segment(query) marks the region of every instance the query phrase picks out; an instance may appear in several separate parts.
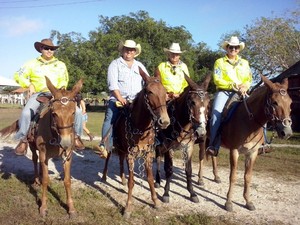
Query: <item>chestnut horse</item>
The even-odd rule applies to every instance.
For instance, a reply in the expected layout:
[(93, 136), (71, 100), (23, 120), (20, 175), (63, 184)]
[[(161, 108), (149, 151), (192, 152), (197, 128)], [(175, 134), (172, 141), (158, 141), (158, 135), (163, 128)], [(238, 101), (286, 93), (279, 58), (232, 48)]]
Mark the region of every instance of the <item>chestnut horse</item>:
[[(113, 144), (119, 155), (120, 165), (120, 175), (124, 186), (126, 182), (124, 170), (124, 161), (126, 157), (129, 172), (128, 185), (128, 196), (123, 216), (129, 218), (132, 211), (132, 196), (134, 184), (134, 164), (136, 159), (138, 158), (143, 160), (145, 170), (147, 174), (147, 180), (149, 184), (152, 199), (154, 203), (154, 207), (158, 208), (160, 204), (157, 195), (155, 191), (153, 174), (152, 169), (152, 165), (154, 154), (154, 146), (156, 131), (158, 129), (164, 129), (169, 125), (170, 121), (166, 107), (166, 90), (158, 78), (147, 76), (140, 68), (140, 73), (145, 83), (143, 89), (138, 93), (133, 102), (129, 105), (124, 107), (123, 111), (113, 126)], [(107, 176), (108, 162), (111, 155), (110, 151), (106, 160), (102, 178), (105, 182)], [(142, 173), (145, 171), (140, 171), (138, 172)]]
[[(32, 158), (34, 165), (35, 180), (34, 178), (35, 185), (40, 185), (40, 174), (42, 179), (42, 191), (41, 204), (39, 211), (41, 216), (46, 216), (47, 212), (47, 190), (49, 181), (48, 168), (48, 163), (49, 159), (58, 156), (63, 157), (64, 179), (64, 184), (66, 192), (66, 200), (70, 217), (76, 215), (76, 210), (75, 210), (71, 193), (71, 176), (70, 172), (71, 168), (72, 155), (75, 144), (74, 137), (75, 137), (74, 130), (74, 118), (76, 106), (75, 96), (80, 90), (83, 84), (82, 80), (78, 81), (71, 91), (68, 91), (64, 89), (56, 89), (48, 78), (46, 76), (46, 83), (48, 88), (53, 96), (49, 102), (45, 103), (48, 107), (41, 112), (38, 122), (29, 132), (28, 139), (29, 145), (32, 152)], [(5, 128), (0, 131), (1, 136), (7, 136), (18, 130), (17, 122), (15, 122), (10, 126)], [(38, 158), (40, 164), (38, 169)]]
[[(244, 189), (243, 195), (246, 202), (246, 208), (249, 210), (255, 210), (255, 207), (253, 203), (250, 199), (250, 188), (254, 164), (258, 154), (258, 150), (264, 142), (263, 126), (268, 122), (272, 123), (273, 127), (277, 132), (279, 138), (288, 139), (292, 134), (290, 114), (291, 110), (290, 106), (292, 101), (287, 91), (288, 87), (288, 82), (287, 78), (280, 83), (274, 83), (267, 78), (261, 75), (261, 79), (265, 84), (254, 90), (249, 97), (244, 102), (239, 104), (227, 122), (222, 124), (221, 133), (221, 137), (222, 147), (226, 148), (230, 150), (230, 172), (229, 181), (230, 181), (225, 208), (228, 212), (233, 210), (232, 198), (234, 186), (236, 181), (236, 177), (239, 154), (245, 154)], [(213, 156), (213, 162), (215, 176), (217, 176), (216, 158)], [(200, 166), (199, 171), (199, 175), (202, 175), (202, 167)], [(205, 148), (203, 147), (199, 150), (204, 154)]]
[(170, 126), (167, 129), (160, 131), (159, 135), (162, 142), (156, 147), (157, 155), (156, 187), (160, 187), (161, 178), (160, 177), (160, 155), (164, 155), (164, 170), (166, 174), (166, 183), (164, 189), (163, 202), (169, 202), (169, 196), (171, 177), (173, 173), (173, 150), (181, 149), (182, 153), (182, 159), (184, 163), (187, 182), (187, 188), (190, 194), (190, 200), (196, 203), (200, 201), (193, 189), (192, 180), (192, 157), (196, 135), (201, 137), (206, 136), (206, 129), (208, 110), (210, 99), (207, 90), (211, 77), (209, 74), (201, 85), (196, 84), (196, 83), (186, 75), (185, 78), (189, 85), (179, 97), (169, 102), (168, 107), (168, 111), (171, 122)]

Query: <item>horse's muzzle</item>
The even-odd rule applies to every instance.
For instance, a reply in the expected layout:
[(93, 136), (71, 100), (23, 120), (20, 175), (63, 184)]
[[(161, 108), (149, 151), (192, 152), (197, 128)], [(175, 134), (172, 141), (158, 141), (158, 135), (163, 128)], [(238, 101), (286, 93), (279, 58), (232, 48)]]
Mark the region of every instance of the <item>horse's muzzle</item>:
[(292, 123), (290, 122), (285, 121), (283, 122), (279, 121), (281, 122), (277, 122), (275, 127), (276, 129), (277, 135), (278, 133), (279, 138), (286, 139), (287, 139), (293, 135), (293, 132), (291, 126)]
[(160, 129), (166, 129), (170, 124), (170, 118), (168, 117), (161, 117), (157, 120), (157, 124)]

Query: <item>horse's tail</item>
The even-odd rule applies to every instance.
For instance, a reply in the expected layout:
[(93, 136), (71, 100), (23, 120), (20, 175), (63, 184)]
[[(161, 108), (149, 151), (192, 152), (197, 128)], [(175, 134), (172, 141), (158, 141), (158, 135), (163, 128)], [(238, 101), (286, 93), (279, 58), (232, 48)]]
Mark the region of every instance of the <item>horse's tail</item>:
[(19, 130), (18, 120), (17, 120), (10, 125), (6, 127), (1, 130), (0, 131), (0, 135), (1, 137), (5, 137), (9, 136), (13, 133), (14, 133)]

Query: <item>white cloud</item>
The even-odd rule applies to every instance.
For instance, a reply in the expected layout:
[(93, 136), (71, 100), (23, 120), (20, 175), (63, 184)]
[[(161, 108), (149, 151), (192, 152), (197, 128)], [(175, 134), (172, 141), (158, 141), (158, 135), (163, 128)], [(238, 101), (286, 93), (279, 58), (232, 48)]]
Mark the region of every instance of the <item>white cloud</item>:
[(14, 17), (12, 18), (0, 19), (0, 27), (2, 35), (13, 37), (20, 36), (36, 32), (43, 28), (43, 23), (39, 20), (35, 20), (24, 17)]

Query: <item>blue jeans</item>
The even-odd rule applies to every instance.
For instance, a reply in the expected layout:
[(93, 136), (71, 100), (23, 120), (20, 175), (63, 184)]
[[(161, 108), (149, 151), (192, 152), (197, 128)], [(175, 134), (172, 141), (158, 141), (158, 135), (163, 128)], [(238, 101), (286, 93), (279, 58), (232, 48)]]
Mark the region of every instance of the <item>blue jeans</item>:
[(210, 139), (209, 146), (215, 147), (213, 148), (218, 151), (221, 145), (221, 135), (218, 134), (218, 131), (221, 124), (223, 110), (228, 99), (232, 97), (235, 93), (236, 92), (228, 91), (218, 91), (215, 95), (215, 96), (212, 109), (212, 113), (210, 121)]
[(105, 114), (105, 116), (102, 128), (102, 141), (108, 143), (108, 146), (105, 146), (108, 148), (109, 152), (113, 145), (113, 136), (112, 131), (113, 133), (112, 127), (115, 122), (117, 119), (121, 111), (121, 109), (117, 107), (116, 106), (116, 102), (111, 100), (109, 100)]
[[(15, 139), (20, 140), (26, 140), (27, 138), (28, 131), (30, 126), (31, 119), (33, 118), (36, 113), (39, 106), (40, 106), (40, 102), (36, 100), (38, 96), (41, 93), (34, 93), (29, 99), (22, 111), (19, 121), (18, 120), (19, 129), (15, 135)], [(82, 122), (82, 115), (81, 111), (78, 106), (76, 108), (74, 126), (75, 131), (76, 135), (80, 136), (82, 133), (83, 127)]]

